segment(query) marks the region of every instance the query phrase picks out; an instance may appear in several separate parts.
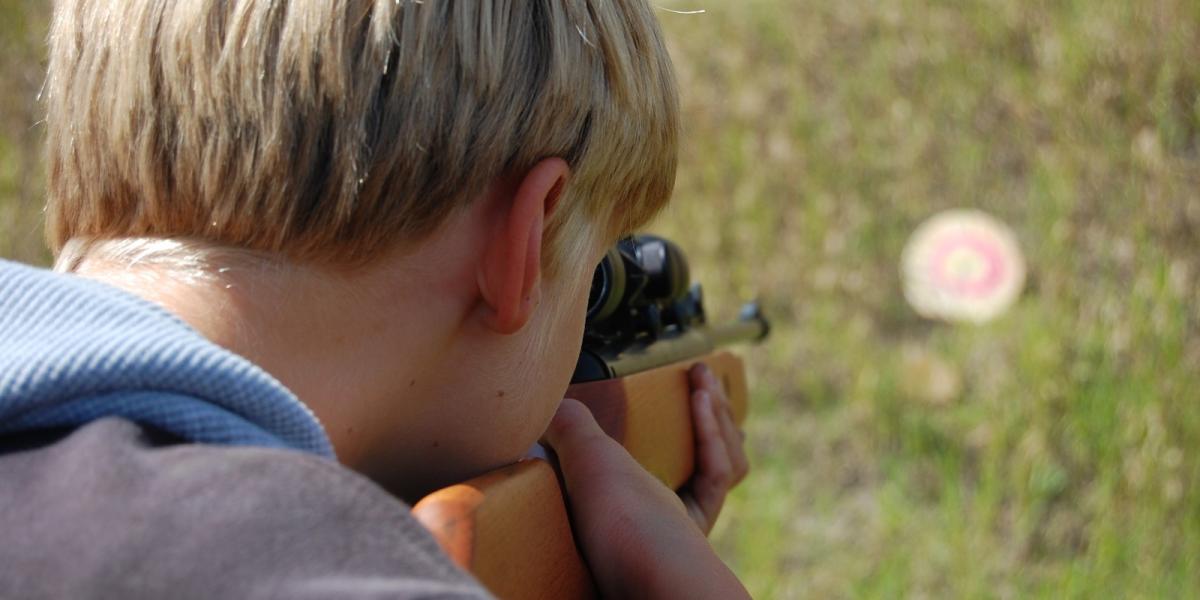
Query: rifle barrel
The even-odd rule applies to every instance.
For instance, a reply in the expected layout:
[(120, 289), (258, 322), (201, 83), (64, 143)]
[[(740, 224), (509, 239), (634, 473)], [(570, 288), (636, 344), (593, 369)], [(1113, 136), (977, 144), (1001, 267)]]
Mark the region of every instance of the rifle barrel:
[(742, 307), (738, 318), (730, 323), (709, 329), (708, 334), (713, 341), (714, 347), (721, 347), (738, 343), (763, 341), (769, 334), (770, 326), (764, 315), (758, 302), (749, 302)]
[(644, 347), (625, 351), (615, 358), (606, 361), (614, 377), (618, 378), (670, 364), (704, 356), (719, 347), (745, 342), (757, 342), (768, 336), (769, 324), (763, 315), (757, 302), (744, 305), (738, 318), (732, 322), (717, 326), (693, 328), (675, 336), (659, 339)]

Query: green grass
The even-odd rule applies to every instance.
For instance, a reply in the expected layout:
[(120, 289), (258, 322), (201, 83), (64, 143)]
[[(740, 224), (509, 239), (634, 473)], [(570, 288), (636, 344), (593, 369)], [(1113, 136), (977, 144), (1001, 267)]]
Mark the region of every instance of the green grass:
[[(670, 9), (708, 9), (699, 16), (660, 11), (681, 76), (686, 128), (676, 201), (655, 229), (683, 242), (709, 295), (711, 315), (731, 315), (740, 300), (760, 296), (776, 326), (769, 344), (749, 350), (754, 406), (748, 428), (755, 471), (732, 497), (714, 536), (719, 548), (758, 598), (865, 597), (1188, 597), (1200, 590), (1200, 120), (1200, 4), (1192, 0), (952, 0), (663, 0)], [(903, 302), (898, 272), (900, 250), (917, 223), (951, 206), (982, 208), (1012, 225), (1031, 266), (1026, 293), (1012, 311), (984, 326), (954, 326), (923, 321)], [(27, 180), (29, 115), (4, 119), (0, 143), (0, 255), (45, 260), (36, 242), (39, 184)], [(37, 63), (37, 27), (0, 30), (26, 57), (2, 62), (7, 115), (37, 88), (12, 65)], [(958, 391), (947, 398), (930, 392), (930, 365), (955, 379)]]
[[(760, 295), (777, 325), (769, 346), (750, 351), (757, 400), (749, 428), (756, 470), (733, 498), (715, 540), (757, 597), (1178, 597), (1198, 594), (1200, 558), (1200, 308), (1200, 159), (1197, 155), (1200, 3), (1167, 0), (1153, 3), (888, 0), (804, 1), (758, 0), (734, 3), (672, 2), (670, 8), (707, 8), (706, 15), (662, 14), (681, 76), (687, 133), (675, 204), (656, 229), (684, 240), (718, 314), (729, 314), (738, 299)], [(974, 327), (927, 323), (905, 306), (897, 266), (903, 244), (921, 219), (948, 207), (980, 207), (1015, 228), (1031, 267), (1028, 290), (1016, 307), (992, 324)], [(949, 400), (928, 394), (930, 363), (960, 383)]]

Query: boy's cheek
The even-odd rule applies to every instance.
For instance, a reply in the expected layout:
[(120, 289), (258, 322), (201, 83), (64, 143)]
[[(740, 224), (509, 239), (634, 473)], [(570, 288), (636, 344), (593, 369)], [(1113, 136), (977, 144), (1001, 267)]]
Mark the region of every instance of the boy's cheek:
[[(410, 447), (401, 460), (408, 480), (421, 482), (421, 489), (401, 494), (406, 498), (417, 492), (422, 494), (475, 476), (526, 457), (544, 432), (560, 403), (576, 363), (582, 338), (591, 274), (588, 270), (586, 282), (574, 281), (548, 284), (543, 297), (543, 311), (518, 338), (495, 339), (476, 350), (472, 360), (489, 365), (486, 371), (464, 369), (442, 381), (443, 396), (457, 398), (457, 406), (449, 404), (433, 405), (424, 416), (420, 431), (439, 432), (436, 440), (426, 439), (414, 453)], [(406, 446), (415, 440), (402, 441)]]

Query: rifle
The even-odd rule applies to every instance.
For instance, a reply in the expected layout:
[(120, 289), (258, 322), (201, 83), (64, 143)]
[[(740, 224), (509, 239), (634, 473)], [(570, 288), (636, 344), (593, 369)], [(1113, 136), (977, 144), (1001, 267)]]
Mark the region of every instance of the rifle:
[[(586, 404), (606, 433), (622, 444), (641, 465), (671, 489), (680, 489), (694, 472), (694, 442), (687, 371), (696, 362), (705, 362), (723, 386), (739, 424), (747, 411), (747, 388), (742, 360), (721, 347), (738, 342), (763, 340), (770, 329), (756, 302), (745, 305), (738, 319), (722, 326), (707, 326), (700, 285), (689, 285), (688, 267), (682, 252), (675, 244), (653, 235), (626, 237), (607, 253), (595, 272), (589, 296), (587, 322), (579, 360), (566, 395)], [(451, 558), (500, 598), (588, 598), (596, 596), (592, 577), (575, 544), (558, 476), (549, 462), (534, 457), (430, 494), (415, 505), (412, 513), (430, 531)]]

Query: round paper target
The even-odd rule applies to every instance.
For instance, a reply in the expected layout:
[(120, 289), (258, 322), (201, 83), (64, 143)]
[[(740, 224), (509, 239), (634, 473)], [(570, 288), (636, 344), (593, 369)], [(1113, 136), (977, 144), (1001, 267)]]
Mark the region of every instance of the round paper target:
[(981, 212), (970, 210), (953, 210), (936, 215), (921, 225), (907, 244), (902, 257), (902, 271), (906, 298), (918, 313), (928, 318), (979, 323), (990, 320), (1002, 313), (1013, 304), (1021, 292), (1026, 274), (1025, 265), (1015, 238), (1010, 229), (995, 219)]

